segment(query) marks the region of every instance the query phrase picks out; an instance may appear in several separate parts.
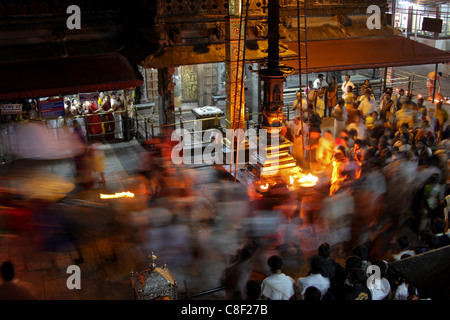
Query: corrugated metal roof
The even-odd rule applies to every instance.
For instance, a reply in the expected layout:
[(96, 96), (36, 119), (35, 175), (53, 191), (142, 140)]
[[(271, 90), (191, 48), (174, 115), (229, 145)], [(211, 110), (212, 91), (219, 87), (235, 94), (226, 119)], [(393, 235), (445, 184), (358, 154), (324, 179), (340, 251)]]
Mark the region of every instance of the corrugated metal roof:
[[(400, 36), (357, 38), (316, 41), (308, 41), (308, 72), (319, 72), (362, 69), (386, 67), (404, 66), (439, 63), (444, 63), (450, 61), (450, 53), (429, 46)], [(293, 51), (297, 52), (297, 58), (284, 59), (283, 63), (298, 70), (299, 65), (298, 58), (298, 46), (297, 42), (291, 42), (286, 44)], [(305, 60), (302, 60), (302, 73), (306, 72), (306, 67)], [(305, 47), (301, 46), (301, 56), (305, 58)]]

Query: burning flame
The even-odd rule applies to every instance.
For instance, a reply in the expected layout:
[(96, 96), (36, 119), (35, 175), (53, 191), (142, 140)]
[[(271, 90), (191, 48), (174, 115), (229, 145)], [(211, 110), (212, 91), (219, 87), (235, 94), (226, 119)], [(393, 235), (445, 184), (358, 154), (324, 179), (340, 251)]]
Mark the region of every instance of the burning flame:
[(304, 187), (308, 187), (315, 186), (318, 180), (318, 177), (313, 176), (311, 173), (307, 175), (301, 174), (301, 178), (297, 179), (297, 175), (291, 176), (289, 176), (290, 184), (293, 185), (294, 185), (296, 181), (300, 186)]
[(299, 179), (299, 183), (303, 186), (313, 186), (317, 183), (318, 179), (319, 178), (314, 176), (311, 174), (307, 174), (309, 175), (304, 175)]
[(124, 197), (133, 198), (134, 196), (134, 194), (130, 192), (126, 191), (128, 192), (124, 192), (112, 194), (100, 194), (100, 198), (103, 199), (107, 199), (120, 198)]
[(265, 190), (269, 189), (269, 184), (267, 183), (264, 185), (260, 185), (260, 189), (263, 190)]

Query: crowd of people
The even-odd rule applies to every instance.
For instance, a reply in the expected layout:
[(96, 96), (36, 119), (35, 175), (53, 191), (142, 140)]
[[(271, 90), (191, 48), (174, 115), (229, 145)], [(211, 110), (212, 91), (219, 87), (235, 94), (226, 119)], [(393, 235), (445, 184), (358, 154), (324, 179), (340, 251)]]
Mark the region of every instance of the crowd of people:
[[(88, 132), (92, 140), (98, 141), (103, 138), (110, 142), (123, 139), (124, 137), (125, 126), (122, 117), (127, 118), (127, 114), (123, 112), (126, 104), (124, 95), (120, 92), (114, 92), (106, 94), (104, 92), (100, 92), (96, 101), (92, 99), (83, 101), (81, 105), (78, 99), (74, 98), (65, 101), (65, 113), (66, 117), (74, 117), (86, 115)], [(84, 121), (84, 118), (76, 118), (80, 121)]]
[[(320, 225), (325, 234), (326, 242), (319, 247), (318, 253), (309, 259), (309, 273), (295, 280), (282, 272), (283, 262), (282, 253), (271, 256), (267, 261), (271, 273), (263, 279), (255, 280), (251, 275), (255, 250), (253, 246), (245, 246), (236, 255), (236, 261), (224, 271), (222, 283), (227, 287), (227, 298), (287, 300), (292, 299), (315, 300), (405, 300), (428, 299), (428, 293), (420, 291), (389, 267), (389, 262), (403, 259), (450, 244), (450, 234), (448, 230), (448, 203), (449, 195), (447, 171), (450, 153), (448, 115), (442, 100), (428, 107), (420, 96), (416, 101), (402, 89), (396, 92), (391, 88), (386, 89), (379, 103), (376, 102), (370, 82), (366, 81), (360, 95), (356, 94), (348, 74), (341, 88), (342, 96), (338, 99), (336, 79), (332, 80), (331, 90), (320, 98), (320, 90), (327, 85), (322, 75), (314, 83), (310, 82), (303, 95), (299, 94), (293, 105), (296, 115), (292, 122), (287, 124), (289, 137), (293, 142), (292, 154), (299, 165), (329, 179), (327, 186), (328, 194), (320, 194), (321, 186), (316, 186), (315, 197), (302, 196), (297, 210), (291, 218), (291, 223), (299, 216), (302, 226), (311, 225), (314, 234), (314, 224)], [(322, 122), (325, 117), (324, 99), (335, 99), (329, 113), (335, 125), (331, 130), (323, 129)], [(381, 272), (381, 278), (375, 287), (366, 282), (370, 276), (367, 270), (370, 265), (377, 266)], [(400, 232), (406, 229), (414, 235), (415, 241)], [(332, 252), (336, 258), (342, 259), (343, 264), (330, 257)], [(308, 94), (316, 87), (316, 95)]]
[[(430, 292), (416, 287), (390, 266), (390, 262), (402, 260), (430, 250), (450, 245), (450, 233), (444, 233), (445, 223), (444, 219), (435, 219), (433, 226), (433, 231), (420, 233), (420, 243), (414, 246), (407, 235), (398, 238), (398, 250), (390, 255), (388, 259), (369, 259), (369, 249), (363, 245), (359, 245), (353, 248), (343, 262), (339, 262), (332, 257), (332, 249), (329, 243), (322, 243), (318, 248), (317, 253), (308, 259), (307, 274), (295, 279), (283, 272), (283, 259), (277, 254), (271, 256), (266, 260), (271, 273), (263, 279), (256, 279), (251, 275), (255, 262), (255, 248), (249, 244), (245, 246), (236, 253), (235, 260), (223, 273), (221, 283), (225, 286), (228, 299), (241, 300), (295, 300), (318, 301), (369, 300), (430, 300)], [(372, 273), (376, 267), (378, 278)]]

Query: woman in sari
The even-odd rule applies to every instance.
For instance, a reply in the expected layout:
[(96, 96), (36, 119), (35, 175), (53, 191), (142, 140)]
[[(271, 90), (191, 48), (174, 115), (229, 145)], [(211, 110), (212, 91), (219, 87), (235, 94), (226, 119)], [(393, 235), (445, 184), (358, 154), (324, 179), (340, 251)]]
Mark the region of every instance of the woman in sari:
[(331, 77), (331, 82), (328, 88), (327, 95), (327, 106), (329, 111), (329, 115), (331, 115), (333, 109), (337, 104), (337, 91), (338, 89), (335, 77)]
[(115, 121), (112, 112), (113, 110), (111, 104), (111, 96), (107, 95), (105, 100), (102, 105), (101, 109), (104, 114), (102, 116), (102, 120), (104, 125), (105, 133), (105, 139), (109, 141), (114, 141)]
[(85, 110), (86, 114), (87, 112), (87, 117), (89, 133), (92, 137), (94, 140), (99, 141), (101, 137), (102, 131), (101, 120), (99, 115), (97, 114), (102, 110), (100, 109), (99, 109), (95, 102), (86, 101), (84, 104)]

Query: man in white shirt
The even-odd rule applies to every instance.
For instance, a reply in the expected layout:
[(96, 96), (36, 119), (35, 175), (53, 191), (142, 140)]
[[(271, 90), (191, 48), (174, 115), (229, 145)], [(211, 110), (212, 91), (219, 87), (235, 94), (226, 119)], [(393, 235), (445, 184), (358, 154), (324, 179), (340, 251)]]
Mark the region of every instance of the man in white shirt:
[(376, 110), (378, 114), (379, 112), (378, 107), (370, 91), (371, 90), (366, 89), (363, 93), (365, 94), (358, 98), (358, 101), (360, 101), (360, 105), (359, 105), (358, 109), (361, 113), (361, 115), (365, 118), (369, 116)]
[(368, 285), (368, 287), (372, 295), (372, 300), (383, 300), (387, 298), (391, 293), (391, 287), (389, 282), (385, 277), (387, 266), (385, 262), (381, 260), (377, 260), (372, 264), (379, 267), (380, 271), (380, 279), (375, 279), (375, 283), (372, 285)]
[(290, 277), (282, 273), (282, 260), (279, 256), (275, 255), (269, 258), (267, 262), (271, 270), (272, 274), (264, 279), (261, 285), (261, 294), (266, 298), (272, 300), (289, 300), (294, 296), (295, 292), (295, 281)]
[(319, 74), (317, 79), (314, 81), (313, 86), (314, 88), (320, 90), (320, 89), (328, 87), (328, 83), (324, 80), (324, 76), (323, 74)]
[(314, 256), (311, 260), (310, 264), (311, 268), (309, 275), (306, 277), (299, 277), (298, 282), (299, 291), (303, 299), (303, 297), (307, 288), (312, 286), (317, 288), (321, 293), (323, 297), (327, 292), (330, 287), (330, 280), (322, 275), (323, 271), (323, 260), (318, 256)]
[(398, 239), (398, 245), (399, 245), (401, 250), (399, 253), (395, 254), (392, 255), (392, 259), (396, 261), (402, 260), (401, 259), (401, 257), (405, 254), (412, 256), (416, 255), (414, 254), (416, 253), (412, 250), (409, 250), (410, 245), (410, 241), (408, 237), (409, 236), (403, 236)]
[(345, 76), (345, 80), (341, 86), (342, 94), (343, 95), (348, 93), (348, 89), (347, 89), (349, 86), (353, 88), (356, 86), (350, 81), (350, 75), (346, 74)]

